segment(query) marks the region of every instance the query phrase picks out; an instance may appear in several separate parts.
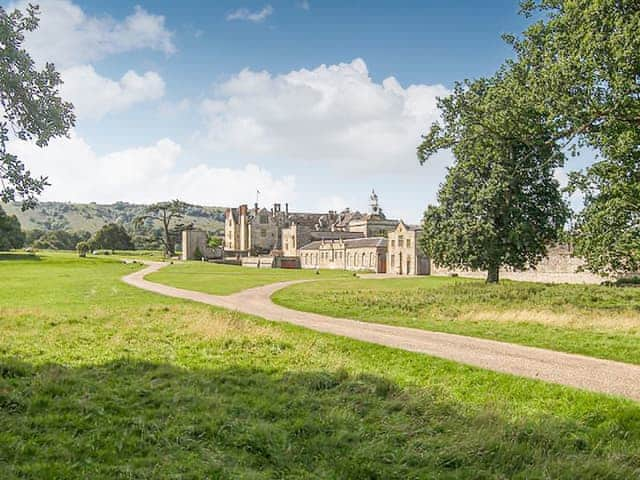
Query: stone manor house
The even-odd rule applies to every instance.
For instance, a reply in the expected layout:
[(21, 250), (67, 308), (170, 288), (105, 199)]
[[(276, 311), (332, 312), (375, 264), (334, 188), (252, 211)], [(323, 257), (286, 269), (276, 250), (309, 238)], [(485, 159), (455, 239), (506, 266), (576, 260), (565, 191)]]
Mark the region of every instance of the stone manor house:
[(246, 266), (319, 269), (324, 268), (416, 275), (429, 273), (429, 261), (421, 252), (419, 246), (420, 228), (397, 220), (387, 218), (380, 206), (377, 194), (373, 190), (370, 197), (369, 212), (362, 213), (348, 209), (341, 212), (314, 213), (290, 212), (288, 204), (274, 204), (270, 210), (256, 203), (252, 209), (245, 205), (227, 209), (225, 218), (224, 249), (224, 260), (237, 261)]
[[(274, 204), (270, 210), (255, 203), (252, 209), (245, 205), (226, 209), (223, 245), (217, 252), (207, 246), (208, 234), (198, 230), (185, 230), (182, 234), (182, 259), (218, 258), (225, 262), (260, 268), (273, 268), (336, 269), (404, 275), (455, 275), (484, 278), (486, 271), (452, 270), (434, 265), (420, 250), (421, 227), (393, 219), (388, 219), (379, 205), (378, 196), (372, 190), (368, 213), (362, 213), (346, 209), (341, 212), (314, 213), (290, 212), (288, 204)], [(573, 256), (570, 246), (566, 245), (550, 246), (548, 257), (533, 268), (521, 271), (504, 268), (500, 271), (501, 278), (539, 282), (568, 283), (599, 283), (604, 279), (582, 270), (583, 260)]]

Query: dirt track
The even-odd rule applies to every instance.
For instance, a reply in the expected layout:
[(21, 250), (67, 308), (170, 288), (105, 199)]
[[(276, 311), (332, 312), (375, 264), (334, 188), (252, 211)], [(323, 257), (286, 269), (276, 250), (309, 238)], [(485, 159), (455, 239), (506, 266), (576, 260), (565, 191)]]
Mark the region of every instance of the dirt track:
[(144, 276), (161, 268), (166, 264), (154, 263), (141, 270), (123, 277), (123, 281), (133, 286), (167, 296), (191, 300), (255, 315), (269, 320), (287, 322), (318, 331), (353, 338), (359, 340), (430, 355), (482, 368), (546, 381), (597, 392), (621, 396), (640, 401), (640, 366), (489, 340), (450, 334), (343, 319), (292, 310), (274, 304), (270, 297), (275, 291), (297, 282), (284, 282), (250, 289), (227, 296), (219, 296), (162, 285), (145, 280)]

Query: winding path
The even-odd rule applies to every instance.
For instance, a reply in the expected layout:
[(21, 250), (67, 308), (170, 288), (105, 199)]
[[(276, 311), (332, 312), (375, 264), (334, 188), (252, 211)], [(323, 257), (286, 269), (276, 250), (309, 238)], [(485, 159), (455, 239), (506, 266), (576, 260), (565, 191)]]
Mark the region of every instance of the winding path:
[(330, 317), (312, 313), (302, 312), (275, 305), (271, 300), (271, 296), (275, 291), (301, 281), (283, 282), (250, 289), (227, 296), (220, 296), (162, 285), (143, 279), (147, 275), (167, 265), (162, 263), (148, 263), (146, 268), (123, 277), (123, 281), (133, 286), (163, 295), (195, 301), (258, 316), (270, 320), (290, 323), (321, 332), (329, 333), (381, 345), (417, 352), (499, 372), (517, 375), (602, 393), (620, 396), (640, 401), (640, 366), (635, 365), (472, 337)]

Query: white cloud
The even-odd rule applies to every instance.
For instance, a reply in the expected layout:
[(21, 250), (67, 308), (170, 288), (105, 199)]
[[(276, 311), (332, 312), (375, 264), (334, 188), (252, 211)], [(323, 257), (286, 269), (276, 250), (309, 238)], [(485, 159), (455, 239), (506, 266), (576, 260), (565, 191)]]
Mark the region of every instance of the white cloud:
[(351, 171), (377, 173), (417, 166), (415, 150), (421, 135), (438, 116), (436, 98), (450, 93), (441, 85), (410, 85), (404, 89), (394, 77), (388, 77), (380, 83), (373, 82), (363, 59), (356, 59), (351, 62), (328, 66), (322, 65), (312, 70), (303, 69), (275, 76), (265, 71), (258, 72), (246, 69), (215, 87), (215, 95), (202, 103), (202, 109), (207, 119), (208, 127), (205, 143), (211, 150), (228, 154), (247, 155), (257, 159), (276, 156), (291, 163), (303, 161), (316, 166), (323, 164)]
[(76, 115), (81, 119), (99, 119), (108, 113), (122, 111), (137, 103), (162, 98), (165, 92), (165, 84), (162, 78), (155, 72), (150, 71), (140, 75), (133, 71), (127, 71), (117, 82), (99, 75), (91, 65), (85, 65), (68, 68), (61, 73), (64, 83), (61, 89), (62, 97), (74, 103)]
[[(54, 62), (58, 68), (65, 68), (75, 65), (94, 62), (108, 55), (142, 49), (151, 49), (170, 54), (176, 51), (172, 38), (174, 34), (166, 29), (164, 16), (149, 13), (140, 6), (136, 6), (131, 14), (122, 20), (117, 20), (107, 16), (96, 17), (85, 14), (83, 10), (69, 0), (38, 0), (41, 11), (39, 29), (26, 35), (25, 46), (39, 64)], [(8, 7), (24, 10), (28, 3), (23, 1)]]
[(190, 202), (208, 205), (230, 205), (244, 203), (255, 196), (256, 188), (262, 192), (261, 201), (268, 203), (296, 198), (295, 178), (291, 176), (276, 178), (269, 172), (253, 164), (234, 169), (213, 167), (203, 163), (181, 171), (178, 166), (182, 152), (181, 146), (169, 139), (163, 139), (149, 146), (127, 149), (100, 156), (81, 138), (74, 134), (69, 138), (59, 138), (52, 140), (44, 150), (31, 143), (18, 140), (11, 141), (9, 148), (11, 152), (17, 154), (34, 174), (48, 176), (51, 184), (42, 196), (43, 200), (86, 202), (113, 202), (118, 200), (145, 203), (177, 198)]
[(254, 23), (258, 23), (263, 22), (266, 18), (272, 14), (274, 10), (271, 5), (267, 5), (259, 11), (251, 11), (246, 8), (240, 8), (230, 13), (226, 17), (227, 21), (239, 20), (244, 21), (249, 21)]

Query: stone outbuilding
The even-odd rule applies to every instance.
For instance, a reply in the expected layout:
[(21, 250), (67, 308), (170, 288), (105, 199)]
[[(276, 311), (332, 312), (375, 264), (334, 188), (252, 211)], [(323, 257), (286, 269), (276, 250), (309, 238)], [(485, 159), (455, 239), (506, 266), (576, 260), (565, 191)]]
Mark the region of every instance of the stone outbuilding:
[(367, 271), (382, 273), (386, 273), (386, 255), (387, 239), (380, 237), (373, 238), (337, 239), (314, 241), (304, 246), (299, 250), (300, 266), (305, 269), (339, 269), (355, 271)]
[(422, 235), (422, 230), (420, 226), (406, 224), (401, 220), (394, 231), (388, 233), (387, 258), (388, 272), (393, 274), (404, 275), (430, 275), (430, 263), (429, 259), (421, 250), (419, 242)]

